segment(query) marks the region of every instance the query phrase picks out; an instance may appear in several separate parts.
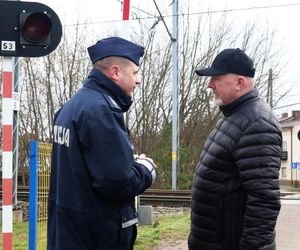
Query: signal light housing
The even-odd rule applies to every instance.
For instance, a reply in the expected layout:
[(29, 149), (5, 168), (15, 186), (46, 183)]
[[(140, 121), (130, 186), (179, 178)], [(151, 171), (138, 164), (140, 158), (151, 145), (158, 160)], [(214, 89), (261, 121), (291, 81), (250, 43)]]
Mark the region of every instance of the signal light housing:
[(57, 47), (60, 42), (62, 34), (62, 28), (61, 23), (56, 13), (49, 7), (43, 4), (35, 2), (11, 1), (0, 1), (0, 56), (36, 57), (43, 56), (49, 54)]

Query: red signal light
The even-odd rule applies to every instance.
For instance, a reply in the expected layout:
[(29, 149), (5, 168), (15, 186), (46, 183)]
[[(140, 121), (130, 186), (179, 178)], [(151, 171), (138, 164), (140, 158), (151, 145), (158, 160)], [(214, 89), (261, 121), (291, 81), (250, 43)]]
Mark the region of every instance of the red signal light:
[(39, 44), (41, 46), (46, 46), (50, 44), (50, 33), (52, 25), (52, 23), (49, 15), (45, 13), (40, 12), (36, 12), (34, 13), (21, 13), (20, 16), (20, 20), (21, 24), (20, 29), (20, 44), (23, 45), (35, 45)]

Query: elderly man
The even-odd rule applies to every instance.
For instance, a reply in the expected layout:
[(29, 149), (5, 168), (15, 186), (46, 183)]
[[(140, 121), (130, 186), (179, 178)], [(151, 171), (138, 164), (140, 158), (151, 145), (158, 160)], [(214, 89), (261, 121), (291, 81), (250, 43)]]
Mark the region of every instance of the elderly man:
[(217, 55), (210, 68), (195, 70), (199, 76), (210, 76), (208, 87), (212, 89), (215, 104), (218, 105), (223, 115), (209, 135), (198, 162), (192, 190), (191, 229), (188, 241), (189, 250), (275, 250), (275, 227), (280, 208), (279, 183), (278, 179), (281, 160), (281, 146), (282, 142), (281, 129), (270, 108), (259, 96), (258, 92), (254, 87), (254, 79), (255, 71), (252, 60), (241, 49), (226, 49)]
[(94, 66), (82, 87), (56, 114), (54, 122), (54, 133), (51, 168), (48, 216), (48, 250), (64, 250), (68, 249), (77, 250), (125, 250), (132, 249), (136, 236), (136, 230), (137, 216), (134, 205), (134, 198), (145, 191), (156, 179), (156, 166), (151, 158), (141, 155), (135, 160), (133, 156), (133, 149), (124, 120), (123, 113), (127, 111), (132, 103), (133, 90), (141, 83), (138, 74), (139, 59), (144, 55), (144, 47), (118, 37), (110, 37), (99, 41), (94, 45), (88, 48), (89, 55)]

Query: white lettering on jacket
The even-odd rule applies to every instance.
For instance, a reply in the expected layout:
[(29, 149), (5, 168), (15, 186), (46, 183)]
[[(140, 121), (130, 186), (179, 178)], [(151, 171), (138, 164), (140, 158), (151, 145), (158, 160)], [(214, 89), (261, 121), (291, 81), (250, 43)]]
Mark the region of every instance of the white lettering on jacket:
[(60, 126), (55, 125), (54, 128), (54, 142), (60, 144), (60, 145), (64, 145), (68, 147), (69, 147), (70, 130), (67, 128)]

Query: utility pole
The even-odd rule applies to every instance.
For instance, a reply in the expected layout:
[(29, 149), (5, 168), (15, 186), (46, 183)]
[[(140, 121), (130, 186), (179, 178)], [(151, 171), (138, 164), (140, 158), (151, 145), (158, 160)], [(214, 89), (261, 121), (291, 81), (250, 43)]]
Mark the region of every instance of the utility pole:
[(172, 190), (177, 190), (177, 176), (179, 153), (178, 144), (179, 146), (179, 116), (178, 99), (179, 93), (178, 86), (179, 88), (178, 71), (178, 0), (173, 0), (173, 17), (172, 28), (173, 32), (172, 39), (172, 76), (173, 84), (172, 97), (173, 101), (172, 112)]
[(268, 84), (267, 91), (267, 103), (271, 106), (269, 107), (273, 108), (273, 75), (272, 68), (270, 69), (269, 70)]

